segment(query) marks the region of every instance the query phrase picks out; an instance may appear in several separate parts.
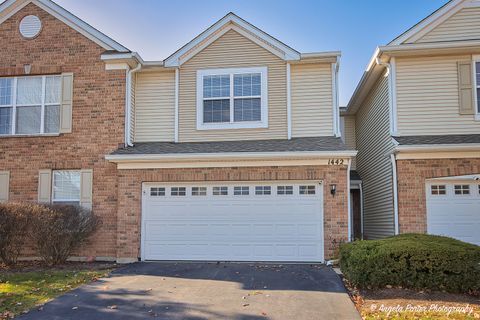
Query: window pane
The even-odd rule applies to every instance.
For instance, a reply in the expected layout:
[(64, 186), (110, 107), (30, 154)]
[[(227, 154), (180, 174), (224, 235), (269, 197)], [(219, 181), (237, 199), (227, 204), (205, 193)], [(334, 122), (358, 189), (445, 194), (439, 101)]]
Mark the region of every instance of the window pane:
[(16, 134), (33, 134), (40, 133), (41, 119), (41, 106), (36, 107), (17, 107), (16, 112), (17, 117), (16, 122)]
[(230, 75), (211, 75), (209, 76), (204, 76), (203, 81), (204, 98), (228, 97), (230, 96)]
[(234, 122), (241, 121), (261, 121), (261, 98), (248, 98), (246, 99), (234, 99)]
[(234, 75), (234, 96), (257, 96), (261, 95), (261, 73), (253, 73), (255, 74), (249, 73), (251, 74), (238, 74)]
[(476, 62), (476, 80), (477, 86), (480, 86), (480, 62)]
[(277, 194), (280, 195), (293, 195), (293, 186), (278, 186), (277, 189)]
[(192, 196), (206, 196), (207, 194), (207, 188), (205, 187), (192, 187)]
[(315, 187), (314, 185), (310, 185), (308, 186), (300, 186), (299, 191), (300, 194), (303, 195), (311, 195), (315, 194)]
[(21, 77), (23, 78), (18, 78), (17, 83), (17, 105), (34, 105), (42, 103), (42, 77)]
[(204, 101), (204, 123), (213, 123), (226, 122), (230, 122), (230, 100), (226, 99), (222, 100), (208, 100)]
[(59, 76), (48, 76), (50, 77), (46, 77), (46, 86), (45, 99), (45, 103), (49, 104), (52, 103), (60, 103), (61, 85), (60, 86), (61, 82), (60, 83), (61, 77)]
[(256, 186), (255, 189), (255, 195), (270, 195), (271, 193), (271, 187), (269, 186)]
[(228, 195), (228, 187), (224, 186), (220, 187), (213, 187), (213, 195)]
[(54, 171), (53, 180), (53, 201), (80, 201), (80, 171)]
[(0, 105), (11, 105), (12, 103), (12, 93), (13, 79), (11, 78), (0, 78)]
[(477, 108), (479, 114), (480, 112), (480, 88), (477, 88)]
[(171, 190), (171, 196), (185, 196), (186, 194), (186, 187), (172, 187)]
[(60, 107), (57, 105), (53, 106), (45, 106), (45, 128), (44, 132), (47, 133), (58, 133), (59, 131), (60, 111)]
[(12, 108), (10, 107), (1, 107), (0, 110), (0, 134), (4, 135), (5, 134), (11, 134), (12, 114)]
[(234, 195), (249, 195), (249, 187), (247, 186), (238, 186), (234, 187)]
[(165, 188), (163, 187), (152, 187), (151, 190), (151, 194), (149, 195), (154, 196), (165, 196)]

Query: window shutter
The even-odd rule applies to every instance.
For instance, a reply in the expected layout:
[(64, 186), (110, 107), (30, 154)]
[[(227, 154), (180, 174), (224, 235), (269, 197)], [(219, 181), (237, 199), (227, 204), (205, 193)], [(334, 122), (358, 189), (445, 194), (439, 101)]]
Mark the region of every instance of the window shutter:
[(46, 170), (40, 170), (39, 172), (38, 185), (38, 202), (41, 203), (50, 203), (51, 201), (51, 193), (52, 187), (51, 189), (52, 177), (52, 171), (48, 169)]
[(72, 133), (72, 116), (73, 94), (73, 73), (63, 73), (62, 76), (62, 92), (61, 96), (60, 117), (60, 133)]
[(475, 113), (474, 106), (475, 105), (474, 100), (473, 75), (472, 65), (472, 61), (459, 61), (458, 64), (458, 74), (459, 96), (459, 113), (463, 115), (472, 115)]
[(93, 191), (92, 193), (93, 185), (93, 170), (91, 169), (84, 169), (86, 170), (81, 170), (80, 187), (81, 191), (80, 192), (80, 205), (85, 208), (92, 209), (92, 201), (93, 203), (92, 197)]
[(7, 202), (9, 199), (9, 181), (10, 175), (8, 171), (1, 171), (0, 174), (0, 202)]

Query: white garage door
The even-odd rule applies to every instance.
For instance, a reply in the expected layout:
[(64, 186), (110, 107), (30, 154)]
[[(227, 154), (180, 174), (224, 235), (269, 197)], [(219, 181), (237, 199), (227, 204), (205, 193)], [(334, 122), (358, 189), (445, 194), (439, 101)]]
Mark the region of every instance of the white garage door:
[(467, 242), (480, 245), (480, 184), (476, 181), (472, 179), (470, 180), (455, 181), (441, 180), (429, 181), (426, 186), (427, 202), (427, 231), (431, 234), (442, 235), (458, 239)]
[(257, 183), (216, 183), (188, 185), (176, 184), (143, 184), (142, 221), (142, 260), (192, 260), (235, 261), (290, 261), (323, 262), (323, 203), (321, 182), (310, 182), (300, 183), (271, 183), (267, 182)]

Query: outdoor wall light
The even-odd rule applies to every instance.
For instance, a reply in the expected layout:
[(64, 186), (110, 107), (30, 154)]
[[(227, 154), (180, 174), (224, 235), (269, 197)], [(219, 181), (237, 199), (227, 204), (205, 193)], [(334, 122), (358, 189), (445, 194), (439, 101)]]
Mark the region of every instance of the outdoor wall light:
[(336, 184), (332, 184), (331, 186), (330, 184), (330, 192), (332, 196), (335, 196), (336, 192)]
[(29, 75), (31, 72), (31, 65), (29, 64), (25, 64), (24, 66), (24, 70), (25, 74)]

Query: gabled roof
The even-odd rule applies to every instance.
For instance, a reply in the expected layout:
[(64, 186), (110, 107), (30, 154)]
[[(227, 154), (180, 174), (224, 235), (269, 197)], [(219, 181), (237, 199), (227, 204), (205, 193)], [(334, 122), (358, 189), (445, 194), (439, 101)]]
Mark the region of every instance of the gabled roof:
[(414, 42), (432, 30), (437, 26), (462, 9), (471, 3), (479, 2), (476, 0), (451, 0), (444, 5), (422, 20), (393, 40), (388, 44), (389, 46), (394, 45), (400, 45), (406, 43), (410, 43)]
[(187, 61), (197, 53), (216, 40), (224, 34), (232, 29), (236, 31), (284, 60), (300, 60), (301, 54), (285, 44), (259, 29), (231, 12), (230, 12), (191, 41), (178, 50), (164, 61), (165, 67), (175, 67), (180, 65)]
[(475, 7), (480, 7), (480, 0), (451, 0), (443, 6), (386, 45), (377, 47), (368, 64), (365, 71), (350, 100), (347, 107), (346, 114), (351, 114), (356, 112), (376, 81), (380, 75), (384, 73), (385, 65), (377, 62), (388, 62), (391, 56), (405, 54), (403, 55), (439, 52), (448, 53), (459, 52), (466, 53), (480, 46), (480, 40), (465, 41), (435, 42), (417, 43), (418, 40), (464, 8)]
[(52, 1), (50, 0), (5, 0), (0, 6), (0, 24), (2, 23), (29, 4), (32, 3), (44, 10), (53, 16), (66, 24), (89, 39), (101, 46), (106, 50), (120, 52), (129, 52), (131, 51), (114, 40), (99, 31), (87, 23)]

